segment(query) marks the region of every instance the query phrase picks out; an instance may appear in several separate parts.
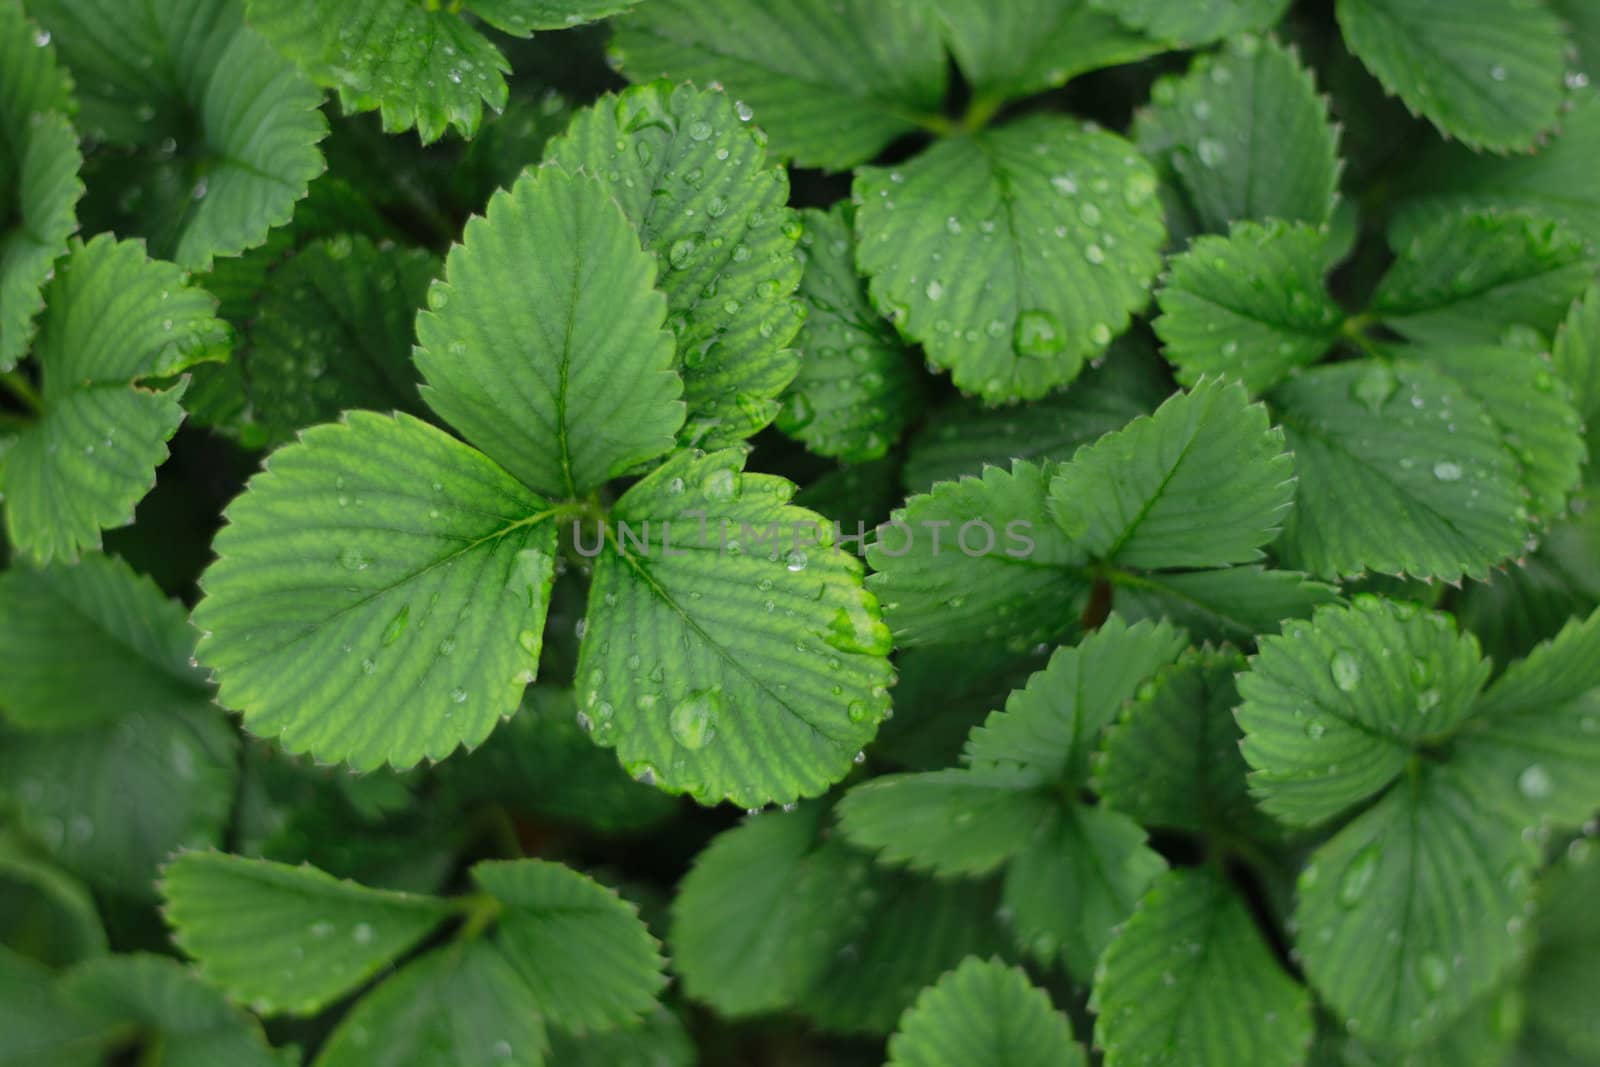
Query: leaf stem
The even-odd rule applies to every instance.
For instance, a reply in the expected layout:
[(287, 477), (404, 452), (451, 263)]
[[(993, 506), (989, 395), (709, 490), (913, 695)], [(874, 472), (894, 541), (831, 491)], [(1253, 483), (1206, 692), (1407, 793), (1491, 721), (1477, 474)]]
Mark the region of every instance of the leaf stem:
[(31, 413), (36, 415), (43, 413), (43, 403), (39, 394), (24, 374), (19, 371), (14, 370), (0, 373), (0, 382)]
[(975, 134), (982, 131), (1002, 108), (1005, 102), (1003, 97), (981, 94), (974, 97), (961, 121), (961, 130), (968, 134)]
[(1364, 312), (1347, 318), (1340, 328), (1340, 335), (1365, 355), (1377, 359), (1386, 358), (1384, 354), (1367, 335), (1365, 331), (1376, 322), (1374, 316)]
[(498, 899), (486, 893), (477, 893), (459, 898), (459, 907), (463, 915), (464, 920), (456, 936), (458, 942), (470, 942), (479, 938), (498, 919), (504, 908)]

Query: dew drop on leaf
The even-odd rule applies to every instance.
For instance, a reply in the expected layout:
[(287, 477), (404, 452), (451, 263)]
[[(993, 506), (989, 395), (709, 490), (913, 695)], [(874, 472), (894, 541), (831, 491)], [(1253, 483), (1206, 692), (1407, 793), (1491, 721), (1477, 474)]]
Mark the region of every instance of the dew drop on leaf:
[(675, 705), (669, 715), (669, 729), (674, 739), (685, 748), (693, 750), (701, 749), (711, 742), (716, 734), (717, 722), (722, 710), (722, 698), (720, 686), (695, 691)]
[(1376, 846), (1371, 846), (1356, 856), (1347, 868), (1339, 886), (1339, 901), (1346, 908), (1355, 907), (1364, 896), (1375, 878), (1378, 860), (1378, 851)]
[(1547, 798), (1553, 790), (1553, 783), (1548, 772), (1541, 764), (1535, 763), (1530, 765), (1522, 771), (1517, 780), (1518, 790), (1530, 800), (1541, 800)]
[(1452, 482), (1460, 480), (1462, 476), (1462, 469), (1457, 463), (1450, 461), (1441, 461), (1434, 464), (1433, 473), (1437, 480), (1445, 482)]
[(1066, 347), (1066, 336), (1059, 320), (1052, 313), (1042, 310), (1023, 310), (1019, 316), (1015, 327), (1013, 341), (1015, 350), (1019, 356), (1035, 358), (1046, 358), (1059, 354)]
[(1340, 650), (1334, 654), (1330, 661), (1330, 673), (1334, 682), (1339, 689), (1345, 692), (1352, 692), (1359, 687), (1361, 680), (1361, 667), (1355, 655), (1345, 650)]
[(409, 605), (403, 605), (391, 619), (381, 634), (381, 643), (385, 646), (389, 646), (395, 643), (405, 631), (409, 615)]

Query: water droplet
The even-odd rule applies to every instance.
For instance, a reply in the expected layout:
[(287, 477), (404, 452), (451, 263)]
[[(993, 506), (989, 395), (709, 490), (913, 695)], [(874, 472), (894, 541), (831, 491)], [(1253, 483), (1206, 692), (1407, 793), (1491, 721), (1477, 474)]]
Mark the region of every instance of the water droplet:
[(1429, 993), (1439, 993), (1447, 984), (1449, 977), (1449, 966), (1443, 958), (1433, 953), (1426, 953), (1419, 959), (1419, 970), (1422, 984)]
[(1093, 265), (1099, 265), (1105, 263), (1105, 253), (1097, 244), (1090, 244), (1085, 248), (1084, 253), (1086, 260)]
[(1345, 650), (1340, 650), (1334, 654), (1330, 662), (1330, 673), (1336, 686), (1344, 692), (1352, 692), (1359, 687), (1361, 680), (1361, 666), (1355, 655)]
[(1440, 481), (1451, 482), (1460, 480), (1463, 473), (1461, 468), (1457, 463), (1450, 461), (1438, 461), (1432, 468), (1435, 478)]
[(381, 635), (381, 644), (387, 647), (395, 643), (404, 632), (407, 625), (409, 613), (409, 605), (404, 605), (392, 618), (385, 628)]
[(1202, 164), (1208, 168), (1214, 168), (1224, 162), (1227, 156), (1226, 148), (1219, 142), (1205, 137), (1197, 143), (1197, 153)]
[(712, 136), (713, 129), (709, 122), (702, 120), (696, 120), (687, 127), (688, 134), (694, 141), (706, 141)]
[(693, 258), (697, 250), (697, 243), (694, 238), (685, 237), (676, 241), (670, 246), (668, 254), (669, 263), (673, 269), (684, 269)]
[(1137, 208), (1149, 200), (1157, 190), (1157, 181), (1152, 175), (1141, 172), (1131, 175), (1124, 184), (1124, 198), (1129, 207)]
[(1518, 790), (1529, 800), (1541, 800), (1549, 797), (1553, 790), (1553, 783), (1548, 771), (1541, 764), (1535, 763), (1524, 769), (1517, 779)]
[(1351, 387), (1351, 395), (1375, 414), (1396, 390), (1398, 383), (1392, 371), (1384, 364), (1374, 363), (1368, 367), (1356, 378)]
[(341, 566), (348, 570), (356, 572), (365, 571), (370, 565), (370, 559), (362, 549), (355, 547), (348, 547), (341, 551), (338, 560)]
[(460, 704), (466, 702), (468, 694), (464, 688), (456, 687), (450, 691), (450, 698), (453, 703)]
[(803, 571), (808, 563), (808, 557), (803, 551), (795, 550), (788, 553), (785, 558), (786, 569), (791, 572), (796, 573)]
[(374, 931), (371, 925), (364, 922), (357, 922), (352, 930), (352, 936), (356, 943), (363, 945), (370, 944), (374, 939)]
[(335, 928), (333, 923), (326, 921), (318, 921), (311, 924), (310, 931), (311, 936), (318, 939), (322, 939), (331, 936), (334, 932)]
[(945, 291), (942, 283), (936, 279), (928, 281), (925, 291), (928, 300), (936, 302), (942, 299)]
[(674, 706), (669, 716), (669, 729), (674, 739), (685, 748), (696, 750), (703, 748), (715, 738), (718, 718), (722, 710), (722, 700), (720, 686), (695, 691)]
[(1318, 740), (1324, 736), (1326, 732), (1326, 727), (1324, 723), (1316, 719), (1310, 719), (1305, 726), (1305, 732), (1308, 737), (1314, 740)]
[(1370, 846), (1354, 858), (1346, 870), (1339, 887), (1339, 901), (1345, 908), (1351, 908), (1357, 905), (1370, 887), (1376, 875), (1378, 859), (1378, 850), (1376, 846)]
[(1018, 356), (1037, 358), (1051, 357), (1063, 351), (1066, 345), (1065, 333), (1055, 315), (1045, 310), (1023, 310), (1019, 316), (1014, 331), (1013, 344)]
[(702, 492), (709, 501), (726, 502), (734, 500), (740, 493), (740, 473), (732, 468), (720, 468), (708, 474), (701, 483)]

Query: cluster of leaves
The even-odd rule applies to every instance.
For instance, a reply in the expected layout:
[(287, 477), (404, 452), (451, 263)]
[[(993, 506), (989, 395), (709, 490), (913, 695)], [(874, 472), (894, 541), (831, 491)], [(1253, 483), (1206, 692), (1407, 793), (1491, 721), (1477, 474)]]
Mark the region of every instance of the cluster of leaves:
[(1588, 482), (1600, 379), (1600, 17), (1579, 0), (1009, 0), (0, 0), (0, 900), (0, 1064), (645, 1065), (788, 1063), (1574, 1067), (1598, 1063), (1600, 715), (1600, 532)]

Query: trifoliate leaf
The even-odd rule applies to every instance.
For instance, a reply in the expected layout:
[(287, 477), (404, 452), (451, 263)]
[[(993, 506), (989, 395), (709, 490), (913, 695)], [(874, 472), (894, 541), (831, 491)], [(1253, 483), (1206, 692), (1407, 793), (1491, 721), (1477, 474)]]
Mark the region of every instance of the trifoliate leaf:
[(1532, 149), (1540, 135), (1556, 124), (1565, 95), (1562, 76), (1568, 44), (1560, 21), (1539, 0), (1468, 0), (1452, 9), (1452, 18), (1441, 25), (1431, 0), (1339, 0), (1336, 11), (1345, 42), (1387, 89), (1446, 134), (1472, 147), (1499, 152)]
[(997, 960), (968, 959), (919, 995), (915, 1004), (903, 1015), (888, 1045), (889, 1067), (948, 1067), (958, 1064), (974, 1067), (1086, 1067), (1088, 1061), (1081, 1045), (1074, 1041), (1070, 1020), (1053, 1006), (1047, 993), (1032, 984), (1020, 968), (1008, 967)]
[(1351, 1034), (1366, 1040), (1414, 1045), (1437, 1035), (1477, 999), (1500, 984), (1525, 952), (1535, 848), (1479, 801), (1477, 783), (1445, 766), (1426, 764), (1314, 853), (1300, 877), (1294, 918), (1297, 945), (1309, 983)]
[(1591, 441), (1600, 430), (1600, 283), (1590, 286), (1579, 300), (1574, 303), (1556, 334), (1552, 357), (1555, 372), (1571, 387), (1574, 405), (1589, 432)]
[(1018, 651), (1067, 632), (1077, 615), (1076, 606), (1091, 585), (1084, 553), (1070, 541), (1047, 512), (1047, 472), (1031, 462), (1017, 461), (1010, 470), (987, 466), (980, 476), (936, 484), (928, 493), (911, 497), (878, 532), (866, 556), (874, 571), (867, 584), (883, 603), (885, 616), (900, 646), (1001, 640)]
[(148, 1062), (184, 1067), (208, 1063), (228, 1064), (232, 1067), (282, 1067), (283, 1061), (268, 1043), (258, 1023), (176, 961), (169, 958), (141, 953), (103, 957), (83, 963), (63, 976), (58, 984), (64, 998), (102, 1030), (137, 1033)]
[(31, 320), (43, 305), (40, 292), (53, 261), (67, 249), (67, 239), (77, 226), (76, 205), (84, 190), (78, 174), (83, 161), (68, 114), (75, 106), (69, 79), (58, 66), (49, 36), (27, 18), (17, 0), (8, 0), (0, 5), (0, 220), (0, 304), (0, 371), (7, 371), (24, 355), (33, 331)]
[(0, 681), (0, 708), (8, 721), (27, 730), (71, 729), (118, 719), (132, 710), (157, 714), (208, 707), (211, 695), (201, 675), (190, 665), (196, 638), (180, 605), (165, 598), (150, 579), (137, 575), (121, 559), (90, 555), (73, 567), (57, 564), (38, 570), (20, 564), (0, 574), (0, 659), (8, 665)]
[(1300, 572), (1269, 569), (1258, 566), (1239, 566), (1219, 570), (1138, 574), (1117, 570), (1110, 574), (1113, 609), (1130, 621), (1167, 619), (1187, 629), (1197, 640), (1251, 642), (1258, 635), (1277, 631), (1284, 620), (1308, 617), (1314, 608), (1338, 598), (1336, 587), (1312, 580)]
[(1452, 758), (1474, 784), (1474, 790), (1488, 795), (1523, 825), (1534, 826), (1549, 818), (1567, 827), (1580, 825), (1600, 807), (1600, 676), (1600, 612), (1581, 621), (1572, 619), (1556, 637), (1539, 645), (1529, 656), (1510, 666), (1482, 697), (1452, 748)]
[(920, 3), (882, 3), (871, 0), (804, 0), (775, 7), (753, 0), (652, 0), (616, 23), (611, 57), (636, 82), (662, 77), (728, 86), (773, 138), (776, 152), (802, 165), (841, 170), (869, 160), (895, 139), (921, 128), (940, 113), (947, 90), (947, 65), (932, 13)]
[(261, 736), (278, 737), (286, 749), (371, 770), (388, 762), (401, 769), (482, 742), (497, 720), (515, 710), (524, 686), (536, 669), (554, 564), (555, 534), (550, 505), (480, 454), (413, 417), (351, 412), (348, 422), (314, 427), (276, 454), (228, 509), (229, 523), (214, 540), (218, 558), (203, 576), (206, 595), (196, 610), (201, 659), (219, 677), (221, 703), (243, 712), (246, 726)]
[(1010, 956), (998, 919), (1001, 913), (997, 890), (990, 882), (932, 880), (877, 868), (869, 885), (855, 894), (855, 906), (864, 912), (861, 934), (833, 955), (830, 968), (795, 1007), (830, 1032), (884, 1035), (894, 1028), (897, 1018), (913, 1003), (920, 990), (970, 956)]
[(1302, 1064), (1312, 1036), (1311, 1004), (1306, 990), (1282, 970), (1273, 950), (1261, 934), (1251, 910), (1215, 868), (1171, 870), (1153, 885), (1107, 950), (1095, 977), (1095, 1045), (1104, 1050), (1106, 1066), (1180, 1062), (1195, 1067), (1229, 1067), (1246, 1063), (1263, 1067), (1295, 1067)]
[(841, 827), (853, 845), (875, 851), (881, 861), (944, 875), (976, 876), (990, 873), (1030, 844), (1059, 801), (1040, 787), (1040, 779), (1029, 768), (959, 769), (879, 777), (847, 792), (837, 808)]
[(1238, 722), (1248, 736), (1240, 747), (1254, 771), (1251, 788), (1265, 810), (1290, 824), (1314, 826), (1383, 790), (1405, 771), (1416, 747), (1451, 735), (1469, 715), (1475, 698), (1491, 671), (1471, 635), (1457, 635), (1451, 617), (1364, 595), (1349, 606), (1336, 605), (1319, 608), (1308, 625), (1295, 624), (1284, 635), (1263, 637), (1250, 670), (1239, 679)]
[(1165, 4), (1158, 0), (1091, 0), (1095, 6), (1114, 15), (1123, 22), (1157, 38), (1188, 46), (1200, 45), (1245, 31), (1265, 30), (1279, 21), (1288, 5), (1287, 0), (1208, 0), (1175, 6)]
[[(95, 900), (81, 882), (52, 864), (37, 858), (19, 841), (8, 834), (0, 839), (0, 945), (28, 956), (51, 967), (62, 967), (108, 952), (107, 936), (98, 915)], [(0, 1063), (7, 1062), (4, 1051), (0, 1047)]]
[(433, 898), (379, 890), (334, 878), (311, 866), (298, 867), (212, 852), (186, 852), (165, 867), (161, 890), (176, 945), (196, 960), (205, 979), (261, 1014), (311, 1014), (355, 989), (423, 939), (450, 914), (449, 904)]
[(29, 10), (44, 24), (76, 77), (82, 101), (81, 124), (90, 136), (141, 150), (146, 163), (138, 172), (139, 224), (135, 231), (149, 239), (152, 252), (190, 269), (208, 269), (214, 257), (235, 255), (264, 242), (270, 229), (289, 222), (295, 202), (305, 196), (309, 182), (326, 168), (317, 146), (328, 126), (318, 110), (322, 95), (244, 23), (244, 5), (233, 0), (168, 0), (132, 5), (116, 0), (30, 0)]
[(874, 598), (861, 587), (859, 560), (833, 541), (831, 525), (814, 513), (787, 504), (793, 487), (781, 478), (742, 472), (743, 456), (732, 450), (705, 456), (682, 451), (627, 491), (612, 510), (589, 594), (590, 611), (576, 675), (581, 707), (597, 743), (613, 748), (635, 777), (711, 804), (726, 798), (748, 808), (816, 795), (844, 776), (888, 709), (890, 635)]
[[(565, 135), (549, 143), (546, 159), (599, 178), (632, 222), (643, 244), (658, 260), (656, 284), (666, 295), (689, 415), (682, 432), (685, 443), (711, 450), (741, 441), (769, 424), (779, 411), (779, 396), (794, 377), (799, 362), (789, 345), (802, 321), (805, 306), (793, 297), (803, 269), (794, 248), (802, 230), (798, 215), (787, 208), (788, 182), (784, 169), (769, 162), (763, 140), (726, 94), (662, 82), (607, 96), (575, 116)], [(666, 5), (653, 2), (641, 10), (640, 18)]]
[(799, 292), (809, 312), (795, 343), (800, 355), (799, 372), (786, 393), (778, 427), (816, 453), (856, 464), (883, 456), (920, 407), (922, 381), (909, 355), (890, 326), (877, 315), (855, 270), (853, 214), (847, 204), (826, 213), (811, 209), (803, 212), (805, 231), (799, 244), (805, 267)]
[(1181, 382), (1192, 385), (1203, 376), (1214, 375), (1241, 380), (1253, 394), (1268, 390), (1295, 369), (1318, 362), (1337, 341), (1344, 314), (1327, 290), (1324, 277), (1329, 267), (1330, 235), (1301, 224), (1239, 222), (1226, 237), (1198, 236), (1187, 251), (1173, 258), (1165, 286), (1156, 295), (1162, 314), (1152, 323)]
[(368, 1067), (379, 1063), (396, 1067), (435, 1067), (442, 1064), (503, 1064), (509, 1067), (543, 1067), (549, 1045), (538, 1003), (529, 987), (495, 947), (482, 940), (447, 944), (415, 960), (360, 1000), (334, 1030), (314, 1062), (317, 1067)]
[(1327, 579), (1371, 571), (1453, 581), (1463, 576), (1482, 578), (1494, 564), (1522, 553), (1530, 529), (1516, 459), (1506, 448), (1492, 418), (1473, 397), (1443, 374), (1417, 363), (1355, 361), (1314, 369), (1280, 386), (1268, 398), (1286, 433), (1298, 477), (1297, 507), (1290, 515), (1278, 547), (1290, 563)]
[(999, 0), (931, 0), (943, 26), (947, 44), (976, 95), (975, 114), (987, 115), (1007, 100), (1062, 86), (1070, 79), (1090, 71), (1143, 59), (1165, 49), (1166, 45), (1140, 33), (1095, 7), (1089, 0)]
[(639, 831), (670, 817), (678, 809), (673, 799), (628, 777), (610, 753), (596, 747), (575, 720), (576, 704), (571, 690), (542, 685), (529, 687), (515, 716), (495, 732), (481, 748), (448, 761), (437, 770), (458, 805), (499, 804), (514, 812), (526, 811), (607, 834)]
[(1164, 621), (1129, 626), (1114, 615), (1076, 646), (1057, 649), (1045, 669), (1034, 674), (1025, 687), (1010, 694), (1004, 711), (991, 714), (982, 727), (973, 731), (965, 756), (976, 769), (1012, 765), (1027, 770), (1040, 781), (1082, 785), (1088, 777), (1089, 754), (1097, 747), (1101, 730), (1114, 721), (1124, 702), (1133, 696), (1139, 684), (1177, 656), (1187, 642), (1183, 633)]
[(497, 112), (505, 106), (508, 94), (503, 76), (512, 69), (499, 50), (455, 11), (404, 0), (249, 0), (250, 25), (322, 87), (337, 89), (343, 110), (348, 114), (381, 109), (384, 130), (394, 134), (415, 126), (424, 144), (437, 140), (450, 126), (468, 138), (477, 130), (485, 103)]
[(818, 840), (826, 809), (807, 803), (794, 812), (763, 814), (719, 835), (696, 858), (673, 903), (669, 943), (687, 995), (714, 1007), (722, 1016), (737, 1017), (775, 1011), (801, 1003), (834, 961), (835, 955), (864, 930), (867, 916), (859, 898), (867, 883), (869, 860), (837, 843)]
[(0, 469), (0, 490), (4, 491), (8, 532), (13, 544), (41, 564), (57, 558), (71, 562), (84, 550), (100, 547), (102, 529), (131, 522), (133, 507), (153, 485), (155, 468), (167, 457), (166, 443), (184, 416), (176, 400), (182, 387), (157, 393), (137, 386), (139, 381), (170, 376), (199, 361), (217, 358), (229, 338), (227, 328), (213, 317), (214, 301), (204, 292), (186, 287), (183, 274), (170, 264), (146, 259), (141, 245), (102, 235), (86, 245), (78, 244), (56, 267), (33, 351), (43, 377), (40, 415), (17, 437)]
[(1411, 168), (1401, 190), (1412, 195), (1400, 204), (1392, 237), (1418, 231), (1437, 219), (1467, 209), (1527, 210), (1556, 219), (1578, 230), (1590, 243), (1600, 242), (1600, 193), (1585, 178), (1594, 172), (1600, 141), (1600, 92), (1591, 90), (1574, 94), (1571, 110), (1562, 115), (1561, 132), (1536, 153), (1518, 154), (1503, 158), (1475, 153), (1457, 145), (1440, 146), (1422, 155)]
[(1372, 299), (1368, 312), (1412, 341), (1447, 345), (1499, 343), (1509, 327), (1529, 326), (1550, 337), (1600, 269), (1600, 263), (1576, 233), (1551, 220), (1528, 215), (1482, 212), (1446, 218), (1409, 238)]
[(1050, 489), (1051, 514), (1078, 546), (1099, 560), (1135, 568), (1211, 567), (1255, 561), (1276, 535), (1294, 500), (1294, 460), (1284, 449), (1284, 432), (1271, 426), (1266, 406), (1252, 403), (1242, 385), (1205, 378), (1189, 392), (1175, 395), (1149, 416), (1139, 416), (1126, 427), (1082, 449), (1052, 477)]
[(104, 1051), (117, 1040), (115, 1032), (95, 1022), (56, 989), (51, 969), (0, 944), (0, 1063), (10, 1067), (97, 1067), (104, 1062)]
[(575, 499), (670, 448), (683, 419), (682, 383), (672, 369), (672, 340), (663, 328), (667, 302), (653, 289), (655, 271), (627, 219), (596, 181), (543, 167), (491, 199), (485, 216), (473, 219), (447, 261), (445, 277), (428, 292), (429, 310), (417, 317), (417, 365), (428, 382), (422, 391), (428, 404), (464, 436), (522, 482), (552, 499)]
[(698, 1050), (678, 1015), (668, 1008), (658, 1005), (643, 1023), (579, 1037), (557, 1030), (550, 1032), (550, 1062), (569, 1067), (693, 1067), (698, 1061)]
[(22, 828), (62, 866), (104, 890), (140, 900), (153, 896), (155, 868), (177, 848), (203, 848), (217, 845), (227, 824), (237, 778), (237, 735), (216, 708), (191, 706), (154, 709), (130, 704), (115, 723), (100, 722), (77, 729), (9, 735), (0, 751), (0, 794), (7, 795)]
[(1152, 346), (1132, 332), (1117, 341), (1100, 366), (1092, 366), (1064, 390), (1027, 405), (996, 409), (966, 400), (930, 411), (926, 427), (911, 440), (904, 471), (905, 488), (914, 493), (925, 493), (937, 482), (979, 475), (988, 464), (1009, 469), (1014, 460), (1025, 459), (1041, 463), (1070, 459), (1076, 449), (1126, 425), (1132, 418), (1151, 411), (1170, 393), (1170, 382)]
[[(1294, 51), (1271, 40), (1244, 35), (1215, 52), (1198, 57), (1187, 75), (1159, 80), (1152, 89), (1152, 105), (1137, 116), (1132, 139), (1169, 174), (1175, 209), (1170, 225), (1175, 235), (1227, 232), (1231, 222), (1274, 219), (1320, 225), (1328, 221), (1336, 204), (1339, 173), (1338, 135), (1312, 77)], [(1163, 9), (1204, 18), (1202, 10), (1215, 4), (1189, 4)], [(1151, 8), (1150, 0), (1119, 0), (1124, 6), (1132, 1)]]
[(1237, 651), (1205, 648), (1187, 650), (1178, 662), (1162, 670), (1107, 731), (1094, 764), (1094, 789), (1106, 804), (1137, 819), (1141, 825), (1188, 830), (1198, 833), (1230, 833), (1250, 826), (1255, 815), (1246, 791), (1246, 765), (1239, 752), (1240, 731), (1232, 712), (1239, 701), (1233, 677), (1245, 664)]
[(1087, 983), (1102, 952), (1152, 881), (1166, 870), (1166, 861), (1147, 844), (1146, 834), (1131, 818), (1104, 807), (1070, 804), (1061, 806), (1041, 829), (1034, 846), (1023, 851), (1013, 862), (1005, 877), (1003, 901), (1015, 942), (1034, 959), (1049, 968), (1061, 963), (1076, 982)]
[(1533, 514), (1546, 521), (1555, 519), (1565, 512), (1568, 496), (1579, 487), (1586, 450), (1581, 434), (1582, 422), (1573, 405), (1569, 387), (1556, 376), (1549, 360), (1540, 354), (1503, 347), (1489, 347), (1461, 341), (1430, 347), (1417, 346), (1409, 354), (1453, 379), (1482, 404), (1508, 445), (1512, 445)]
[(295, 430), (334, 418), (350, 408), (397, 409), (423, 414), (411, 360), (414, 319), (439, 262), (431, 253), (417, 249), (382, 249), (364, 236), (341, 235), (309, 243), (273, 273), (252, 313), (247, 348), (235, 354), (250, 407), (249, 418), (271, 442), (289, 441)]
[(1034, 115), (995, 130), (944, 140), (899, 167), (858, 169), (853, 189), (857, 211), (858, 265), (869, 277), (872, 299), (905, 336), (922, 344), (932, 365), (950, 371), (957, 387), (990, 403), (1037, 398), (1077, 377), (1085, 360), (1103, 351), (1146, 301), (1165, 235), (1155, 173), (1130, 144), (1113, 134), (1085, 128), (1061, 116)]
[(647, 1017), (666, 981), (659, 946), (639, 917), (635, 906), (621, 899), (616, 892), (559, 863), (537, 860), (483, 861), (472, 868), (473, 882), (503, 905), (497, 919), (496, 945), (531, 991), (545, 1020), (567, 1032), (582, 1033), (633, 1023)]

